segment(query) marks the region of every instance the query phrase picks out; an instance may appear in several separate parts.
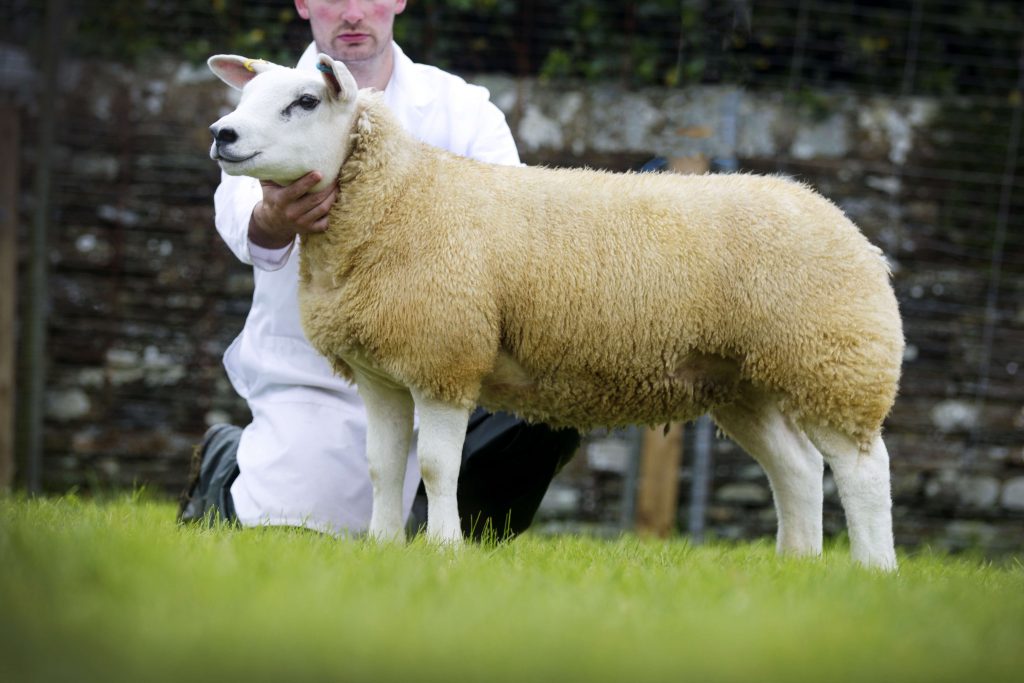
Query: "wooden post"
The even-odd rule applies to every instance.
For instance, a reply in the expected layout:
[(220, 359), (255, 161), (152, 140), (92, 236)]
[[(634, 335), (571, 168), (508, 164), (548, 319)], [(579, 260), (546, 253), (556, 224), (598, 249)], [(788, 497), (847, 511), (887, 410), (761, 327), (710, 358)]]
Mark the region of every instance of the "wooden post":
[(14, 106), (0, 103), (0, 140), (5, 141), (0, 147), (0, 492), (9, 490), (13, 482), (15, 460), (13, 442), (14, 429), (15, 335), (17, 250), (16, 246), (19, 132), (18, 112)]
[(672, 423), (667, 432), (662, 428), (644, 430), (642, 440), (641, 461), (636, 514), (636, 529), (638, 533), (664, 538), (674, 533), (678, 506), (678, 481), (683, 449), (683, 423)]

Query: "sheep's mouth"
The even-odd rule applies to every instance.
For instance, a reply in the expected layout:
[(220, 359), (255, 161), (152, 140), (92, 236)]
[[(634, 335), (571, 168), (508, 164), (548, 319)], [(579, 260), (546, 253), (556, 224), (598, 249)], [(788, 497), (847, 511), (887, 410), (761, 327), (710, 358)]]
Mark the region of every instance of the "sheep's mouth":
[(232, 156), (224, 153), (218, 149), (215, 149), (213, 156), (214, 160), (221, 162), (232, 163), (241, 163), (253, 159), (261, 153), (259, 152), (255, 152), (247, 156), (239, 157)]

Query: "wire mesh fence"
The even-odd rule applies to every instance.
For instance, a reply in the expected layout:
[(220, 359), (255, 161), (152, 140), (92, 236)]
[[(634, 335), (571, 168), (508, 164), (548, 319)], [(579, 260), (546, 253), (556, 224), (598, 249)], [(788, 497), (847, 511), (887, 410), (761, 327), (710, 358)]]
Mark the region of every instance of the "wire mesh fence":
[[(788, 173), (809, 181), (844, 208), (889, 255), (909, 341), (901, 396), (888, 426), (893, 449), (897, 504), (905, 513), (904, 538), (927, 538), (923, 529), (970, 521), (966, 534), (998, 537), (994, 545), (1020, 546), (1024, 517), (1024, 181), (1021, 171), (1024, 100), (1024, 5), (1018, 2), (761, 0), (620, 2), (475, 0), (413, 1), (396, 22), (396, 38), (411, 57), (468, 76), (501, 74), (512, 82), (561, 92), (615, 86), (617, 93), (705, 93), (699, 88), (730, 87), (799, 112), (818, 137), (844, 150), (831, 156), (799, 153), (799, 139), (771, 154), (737, 154), (740, 170)], [(291, 3), (260, 0), (164, 3), (121, 0), (64, 2), (58, 83), (41, 84), (47, 3), (13, 0), (4, 4), (0, 26), (0, 95), (22, 113), (20, 227), (27, 235), (33, 207), (39, 113), (48, 106), (58, 113), (49, 252), (47, 411), (43, 482), (49, 489), (146, 481), (171, 489), (181, 481), (190, 441), (214, 418), (245, 420), (245, 411), (224, 380), (218, 357), (244, 319), (251, 281), (220, 246), (212, 229), (210, 200), (217, 172), (201, 152), (216, 97), (177, 87), (198, 76), (209, 53), (233, 52), (291, 63), (310, 40)], [(720, 443), (710, 513), (721, 533), (762, 533), (772, 512), (762, 497), (732, 496), (745, 481), (744, 461)], [(601, 513), (602, 502), (619, 494), (620, 478), (587, 468), (583, 458), (567, 476), (585, 489), (568, 514), (597, 521), (618, 519), (617, 511)], [(852, 127), (882, 131), (881, 138), (851, 136), (831, 124), (842, 111)], [(753, 526), (741, 526), (733, 509), (764, 511)], [(527, 161), (556, 163), (561, 159), (525, 149)], [(742, 110), (743, 123), (753, 125), (764, 112)], [(575, 158), (577, 162), (608, 166), (606, 156)], [(522, 108), (509, 114), (516, 132)]]

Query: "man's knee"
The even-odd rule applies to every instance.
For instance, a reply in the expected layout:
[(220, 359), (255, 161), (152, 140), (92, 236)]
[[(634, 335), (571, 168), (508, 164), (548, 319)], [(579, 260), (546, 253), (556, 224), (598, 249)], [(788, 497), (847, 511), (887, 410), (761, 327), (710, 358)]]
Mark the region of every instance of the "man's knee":
[(580, 433), (574, 429), (554, 429), (544, 424), (531, 424), (505, 413), (481, 415), (478, 411), (471, 420), (463, 455), (463, 465), (459, 480), (459, 506), (465, 535), (477, 539), (492, 534), (500, 538), (514, 537), (529, 527), (553, 478), (575, 454), (580, 444)]

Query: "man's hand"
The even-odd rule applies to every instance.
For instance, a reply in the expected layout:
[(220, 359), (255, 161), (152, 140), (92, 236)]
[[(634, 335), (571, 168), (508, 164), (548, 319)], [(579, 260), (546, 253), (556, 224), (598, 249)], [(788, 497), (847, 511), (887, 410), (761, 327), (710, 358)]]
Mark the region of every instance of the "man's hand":
[(261, 181), (263, 199), (254, 208), (250, 219), (248, 237), (254, 244), (267, 249), (280, 249), (290, 244), (296, 236), (327, 231), (327, 215), (337, 196), (337, 187), (333, 185), (317, 193), (307, 194), (323, 177), (319, 172), (313, 171), (286, 186), (281, 186), (269, 181)]

